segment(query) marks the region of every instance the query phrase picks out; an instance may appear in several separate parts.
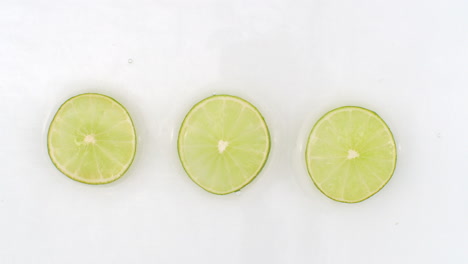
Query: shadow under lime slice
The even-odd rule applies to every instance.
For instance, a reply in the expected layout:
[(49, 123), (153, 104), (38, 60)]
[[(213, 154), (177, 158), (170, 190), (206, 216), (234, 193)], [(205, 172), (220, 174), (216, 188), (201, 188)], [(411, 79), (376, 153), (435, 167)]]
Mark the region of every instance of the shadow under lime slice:
[(136, 149), (136, 136), (132, 119), (124, 107), (112, 98), (103, 95), (90, 93), (76, 96), (69, 99), (60, 107), (50, 125), (48, 135), (48, 149), (51, 160), (62, 173), (75, 180), (90, 184), (102, 184), (111, 182), (121, 177), (130, 166), (134, 158)]
[(186, 172), (193, 181), (205, 190), (217, 194), (227, 194), (239, 190), (253, 180), (262, 169), (266, 162), (270, 151), (270, 137), (266, 122), (258, 110), (250, 103), (240, 98), (227, 95), (215, 95), (202, 100), (191, 109), (185, 118), (180, 128), (178, 140), (178, 151), (181, 162)]
[(306, 162), (308, 171), (313, 181), (320, 191), (330, 198), (337, 201), (351, 203), (363, 201), (379, 191), (390, 179), (393, 174), (396, 164), (396, 150), (394, 138), (386, 123), (374, 112), (360, 107), (347, 106), (335, 109), (327, 113), (316, 123), (311, 132), (307, 143), (306, 154)]

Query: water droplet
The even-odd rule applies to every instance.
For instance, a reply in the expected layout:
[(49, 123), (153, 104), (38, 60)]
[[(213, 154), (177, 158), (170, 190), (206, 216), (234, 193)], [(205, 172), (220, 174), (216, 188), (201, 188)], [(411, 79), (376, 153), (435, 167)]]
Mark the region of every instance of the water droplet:
[(217, 93), (212, 93), (213, 96), (217, 95), (215, 94)]
[(129, 58), (131, 59), (128, 59), (128, 63), (130, 64), (133, 63), (133, 59)]
[(237, 191), (235, 193), (236, 196), (240, 196), (241, 194), (241, 190)]

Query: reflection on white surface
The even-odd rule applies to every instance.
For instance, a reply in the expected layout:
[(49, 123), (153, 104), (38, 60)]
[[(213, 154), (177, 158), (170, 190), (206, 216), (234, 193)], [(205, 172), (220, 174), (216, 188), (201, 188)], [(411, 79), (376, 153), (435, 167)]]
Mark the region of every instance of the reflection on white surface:
[[(464, 194), (467, 184), (466, 140), (468, 35), (468, 3), (462, 0), (436, 1), (285, 1), (209, 1), (89, 1), (66, 2), (53, 0), (46, 3), (34, 1), (0, 1), (0, 137), (4, 139), (0, 153), (3, 171), (0, 186), (0, 263), (247, 263), (468, 263), (467, 248), (468, 197)], [(258, 177), (238, 194), (218, 196), (205, 192), (191, 181), (180, 166), (176, 151), (176, 141), (180, 123), (192, 105), (213, 93), (226, 93), (243, 97), (259, 108), (268, 123), (272, 137), (272, 152), (266, 167)], [(344, 105), (358, 105), (376, 111), (390, 127), (399, 147), (396, 172), (385, 188), (365, 202), (349, 205), (332, 201), (316, 190), (303, 165), (305, 140), (316, 120), (329, 110)], [(47, 155), (45, 132), (52, 115), (68, 97), (85, 92), (97, 92), (110, 95), (127, 107), (136, 125), (139, 141), (136, 159), (128, 173), (115, 183), (101, 186), (89, 186), (72, 181), (55, 169)]]

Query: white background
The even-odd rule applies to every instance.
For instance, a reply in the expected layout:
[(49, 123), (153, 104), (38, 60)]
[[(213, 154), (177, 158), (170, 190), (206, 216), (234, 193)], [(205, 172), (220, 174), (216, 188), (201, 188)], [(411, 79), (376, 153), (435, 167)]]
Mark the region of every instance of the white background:
[[(0, 156), (0, 263), (381, 263), (468, 263), (468, 125), (468, 2), (464, 0), (378, 0), (374, 1), (356, 0), (260, 0), (92, 1), (25, 1), (1, 0), (0, 5)], [(192, 105), (213, 93), (227, 93), (243, 97), (258, 107), (268, 121), (273, 139), (271, 156), (262, 174), (239, 193), (221, 197), (205, 192), (186, 176), (177, 159), (176, 138), (180, 122)], [(303, 154), (306, 137), (315, 121), (328, 110), (344, 105), (359, 105), (376, 111), (392, 129), (398, 146), (398, 162), (396, 172), (386, 187), (370, 199), (358, 204), (343, 204), (328, 199), (316, 189), (305, 170)], [(135, 163), (123, 178), (109, 185), (91, 186), (76, 182), (62, 175), (51, 163), (46, 150), (46, 132), (51, 118), (61, 103), (71, 96), (85, 92), (97, 92), (112, 96), (126, 106), (135, 121), (140, 140)]]

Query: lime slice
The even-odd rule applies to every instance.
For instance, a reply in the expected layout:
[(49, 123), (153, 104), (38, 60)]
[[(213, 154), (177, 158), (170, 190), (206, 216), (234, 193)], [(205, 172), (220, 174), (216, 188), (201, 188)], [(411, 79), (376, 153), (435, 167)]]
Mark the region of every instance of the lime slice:
[(80, 182), (91, 184), (102, 184), (111, 182), (121, 177), (130, 166), (134, 158), (136, 149), (136, 138), (134, 126), (130, 116), (124, 107), (112, 98), (98, 94), (82, 94), (69, 99), (60, 107), (50, 125), (48, 135), (48, 149), (50, 157), (55, 166), (65, 175)]
[(396, 164), (396, 150), (394, 138), (386, 123), (375, 113), (369, 110), (358, 107), (346, 106), (331, 111), (326, 114), (316, 123), (311, 132), (307, 143), (306, 154), (306, 162), (308, 171), (313, 181), (320, 191), (330, 198), (337, 201), (351, 203), (363, 201), (378, 192), (390, 179), (393, 174)]
[(270, 138), (267, 125), (259, 111), (250, 103), (240, 98), (227, 95), (216, 95), (207, 98), (198, 103), (189, 111), (180, 128), (178, 142), (178, 152), (183, 167), (190, 178), (203, 189), (216, 194), (227, 194), (239, 190), (251, 182), (262, 169), (268, 158), (270, 147)]

